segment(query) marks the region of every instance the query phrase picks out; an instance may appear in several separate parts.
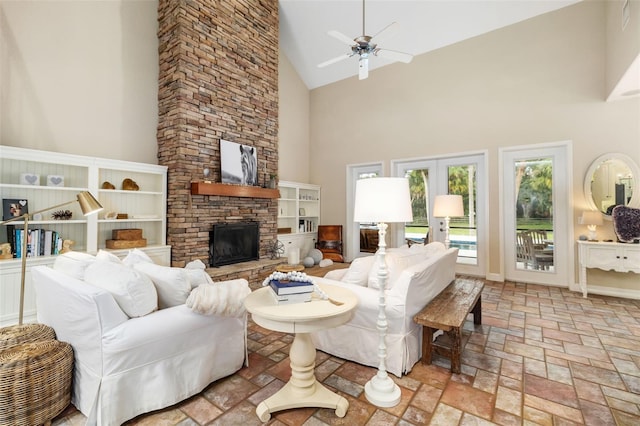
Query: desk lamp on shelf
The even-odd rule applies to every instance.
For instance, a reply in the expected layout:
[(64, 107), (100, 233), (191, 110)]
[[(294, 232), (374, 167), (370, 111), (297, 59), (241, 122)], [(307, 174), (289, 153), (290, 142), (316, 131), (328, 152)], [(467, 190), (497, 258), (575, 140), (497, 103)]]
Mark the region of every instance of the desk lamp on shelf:
[(27, 249), (27, 240), (29, 220), (35, 215), (50, 210), (62, 207), (78, 201), (84, 217), (102, 210), (102, 206), (93, 196), (90, 192), (86, 191), (79, 192), (76, 199), (60, 204), (56, 205), (30, 213), (26, 213), (1, 222), (0, 225), (4, 225), (11, 222), (23, 220), (24, 223), (23, 230), (25, 238), (22, 238), (21, 257), (21, 271), (20, 294), (19, 319), (17, 324), (22, 325), (23, 321), (25, 284)]
[(401, 396), (401, 392), (398, 386), (388, 375), (386, 368), (386, 333), (387, 329), (385, 291), (388, 273), (385, 259), (386, 243), (385, 239), (388, 222), (409, 222), (413, 220), (408, 182), (407, 178), (370, 178), (358, 180), (356, 184), (354, 215), (354, 222), (378, 223), (378, 264), (377, 279), (379, 290), (379, 311), (376, 325), (379, 332), (379, 344), (378, 349), (379, 365), (377, 374), (365, 384), (365, 395), (368, 401), (379, 407), (393, 407), (399, 403)]

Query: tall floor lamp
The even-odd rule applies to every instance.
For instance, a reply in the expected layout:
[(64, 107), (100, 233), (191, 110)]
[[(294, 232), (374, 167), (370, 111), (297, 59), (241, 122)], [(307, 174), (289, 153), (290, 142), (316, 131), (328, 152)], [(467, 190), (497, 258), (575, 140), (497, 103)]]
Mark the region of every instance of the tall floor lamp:
[(20, 295), (19, 318), (18, 324), (22, 326), (23, 320), (25, 283), (26, 269), (27, 247), (28, 224), (30, 219), (36, 214), (77, 202), (79, 203), (82, 211), (85, 216), (95, 213), (103, 209), (100, 204), (89, 191), (84, 191), (77, 194), (77, 199), (36, 211), (31, 213), (27, 213), (1, 222), (0, 225), (4, 225), (11, 222), (20, 220), (24, 220), (24, 238), (22, 238), (21, 259), (21, 272)]
[(409, 222), (413, 220), (408, 182), (407, 178), (372, 178), (358, 180), (356, 186), (354, 216), (354, 221), (359, 222), (378, 223), (379, 240), (377, 253), (379, 266), (377, 276), (379, 291), (379, 311), (376, 325), (379, 332), (379, 344), (378, 349), (379, 365), (377, 374), (365, 384), (365, 395), (368, 401), (379, 407), (393, 407), (399, 403), (401, 395), (399, 387), (388, 375), (386, 369), (387, 350), (385, 341), (387, 328), (385, 290), (388, 272), (385, 260), (386, 241), (385, 240), (386, 230), (389, 222)]
[(464, 216), (463, 204), (461, 195), (456, 195), (448, 194), (446, 195), (436, 195), (434, 203), (433, 216), (436, 217), (445, 218), (445, 228), (439, 230), (445, 232), (445, 239), (444, 243), (446, 248), (448, 249), (450, 245), (450, 239), (449, 229), (450, 217)]

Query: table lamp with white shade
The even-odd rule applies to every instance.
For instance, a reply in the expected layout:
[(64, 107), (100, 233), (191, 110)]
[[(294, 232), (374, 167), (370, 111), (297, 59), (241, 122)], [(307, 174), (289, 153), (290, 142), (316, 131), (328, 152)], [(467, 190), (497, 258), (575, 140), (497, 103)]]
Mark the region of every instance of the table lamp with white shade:
[(386, 333), (387, 329), (385, 291), (388, 272), (385, 260), (386, 243), (385, 239), (388, 222), (409, 222), (413, 220), (408, 180), (404, 178), (371, 178), (358, 180), (356, 184), (354, 216), (354, 221), (364, 223), (377, 223), (379, 237), (377, 254), (378, 258), (378, 269), (377, 276), (379, 291), (379, 312), (376, 326), (379, 331), (379, 344), (378, 349), (379, 365), (377, 374), (365, 384), (365, 395), (368, 401), (379, 407), (393, 407), (399, 403), (401, 396), (401, 392), (398, 386), (389, 376), (386, 370)]
[(82, 211), (84, 216), (92, 214), (102, 210), (102, 206), (93, 196), (90, 192), (86, 191), (79, 192), (76, 199), (30, 213), (26, 213), (1, 222), (0, 225), (4, 225), (11, 222), (22, 220), (24, 221), (23, 229), (25, 238), (22, 238), (21, 257), (21, 272), (20, 295), (19, 318), (18, 324), (22, 325), (23, 321), (24, 305), (25, 280), (26, 272), (27, 244), (28, 227), (29, 221), (35, 215), (50, 210), (62, 207), (75, 202), (78, 202)]
[(444, 230), (445, 234), (445, 239), (444, 244), (448, 250), (450, 244), (449, 233), (449, 229), (450, 217), (464, 216), (463, 204), (461, 195), (445, 194), (447, 195), (436, 195), (434, 203), (433, 216), (436, 217), (445, 218), (445, 226)]
[(602, 213), (598, 211), (586, 210), (582, 214), (579, 222), (585, 226), (586, 224), (589, 231), (588, 240), (593, 241), (597, 241), (596, 227), (603, 224)]

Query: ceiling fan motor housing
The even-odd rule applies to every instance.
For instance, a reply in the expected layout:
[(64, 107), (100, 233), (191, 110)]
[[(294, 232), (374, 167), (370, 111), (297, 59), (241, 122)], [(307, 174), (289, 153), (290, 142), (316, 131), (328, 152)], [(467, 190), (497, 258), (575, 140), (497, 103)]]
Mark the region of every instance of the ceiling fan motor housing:
[(374, 43), (370, 43), (372, 37), (364, 35), (366, 36), (360, 36), (354, 39), (356, 44), (351, 47), (353, 54), (357, 54), (363, 57), (368, 57), (370, 54), (375, 53), (377, 45)]

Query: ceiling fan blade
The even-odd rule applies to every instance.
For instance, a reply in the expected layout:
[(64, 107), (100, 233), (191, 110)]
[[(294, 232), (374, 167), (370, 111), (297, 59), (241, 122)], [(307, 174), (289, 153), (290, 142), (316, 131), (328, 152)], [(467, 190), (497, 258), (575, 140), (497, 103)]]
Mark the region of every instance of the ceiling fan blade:
[(367, 79), (368, 75), (368, 58), (362, 56), (359, 60), (359, 80)]
[(413, 55), (402, 52), (395, 51), (391, 50), (381, 49), (376, 49), (374, 53), (375, 55), (383, 58), (401, 62), (405, 63), (409, 63), (413, 60)]
[(356, 44), (354, 40), (336, 30), (332, 30), (328, 32), (329, 35), (346, 44), (352, 47), (355, 43)]
[(396, 34), (400, 27), (397, 22), (393, 22), (380, 31), (375, 35), (371, 38), (371, 42), (376, 44), (380, 44), (384, 40), (388, 39), (392, 37)]
[(340, 56), (330, 59), (317, 65), (318, 68), (322, 68), (327, 66), (338, 62), (351, 57), (353, 54), (351, 53), (347, 53), (349, 54), (344, 54)]

